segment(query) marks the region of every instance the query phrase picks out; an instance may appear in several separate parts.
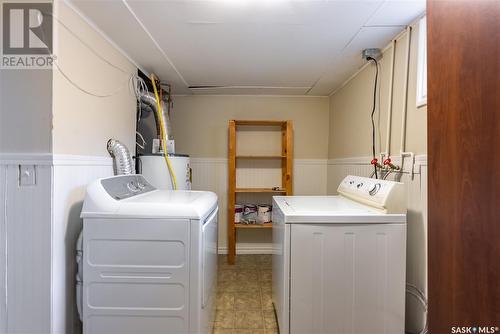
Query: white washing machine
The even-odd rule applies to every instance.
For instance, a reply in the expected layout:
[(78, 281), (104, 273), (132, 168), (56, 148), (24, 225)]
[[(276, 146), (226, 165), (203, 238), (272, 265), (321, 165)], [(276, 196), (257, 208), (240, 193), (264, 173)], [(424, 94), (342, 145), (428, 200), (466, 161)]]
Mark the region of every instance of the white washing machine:
[(323, 333), (328, 334), (400, 334), (404, 333), (405, 311), (406, 233), (406, 192), (402, 183), (352, 176), (347, 176), (338, 187), (339, 196), (279, 196), (273, 198), (273, 298), (281, 334)]
[(142, 175), (124, 175), (97, 180), (88, 186), (82, 212), (83, 228), (80, 247), (77, 251), (77, 259), (79, 263), (77, 296), (84, 334), (124, 334), (211, 333), (214, 319), (217, 277), (217, 221), (218, 209), (216, 196), (213, 192), (157, 190), (146, 181)]

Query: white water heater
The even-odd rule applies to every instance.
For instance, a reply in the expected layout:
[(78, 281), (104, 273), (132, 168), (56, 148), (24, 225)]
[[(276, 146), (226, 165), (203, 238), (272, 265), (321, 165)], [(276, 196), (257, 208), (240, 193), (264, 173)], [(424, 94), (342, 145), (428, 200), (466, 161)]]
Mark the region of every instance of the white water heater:
[[(173, 179), (168, 169), (167, 164), (163, 155), (158, 154), (156, 155), (143, 155), (139, 156), (141, 174), (156, 188), (160, 189), (173, 190)], [(169, 154), (168, 156), (174, 173), (176, 178), (177, 190), (190, 190), (192, 178), (191, 174), (190, 159), (188, 155), (174, 154)]]

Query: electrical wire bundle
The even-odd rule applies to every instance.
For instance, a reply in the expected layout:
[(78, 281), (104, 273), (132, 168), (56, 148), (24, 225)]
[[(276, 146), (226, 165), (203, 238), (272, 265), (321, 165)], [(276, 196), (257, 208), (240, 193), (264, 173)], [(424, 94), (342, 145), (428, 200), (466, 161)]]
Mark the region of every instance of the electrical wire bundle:
[[(367, 60), (370, 60), (374, 62), (376, 66), (376, 70), (374, 86), (373, 95), (373, 105), (371, 114), (372, 132), (372, 156), (373, 160), (376, 160), (376, 153), (375, 142), (376, 132), (375, 127), (374, 116), (376, 109), (377, 83), (378, 85), (379, 68), (378, 63), (376, 59), (372, 57), (367, 57)], [(378, 179), (377, 166), (377, 164), (373, 164), (374, 166), (374, 174), (376, 179)]]

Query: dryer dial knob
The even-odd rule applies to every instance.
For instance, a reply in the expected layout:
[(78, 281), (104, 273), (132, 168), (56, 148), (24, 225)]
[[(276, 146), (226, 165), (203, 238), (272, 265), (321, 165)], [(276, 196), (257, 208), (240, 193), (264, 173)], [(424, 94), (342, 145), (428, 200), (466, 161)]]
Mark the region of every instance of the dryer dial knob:
[(130, 181), (131, 182), (127, 183), (127, 187), (130, 191), (135, 192), (139, 191), (140, 190), (135, 183), (136, 182)]
[(380, 189), (381, 188), (381, 184), (379, 183), (375, 183), (377, 184), (373, 184), (369, 189), (369, 194), (370, 196), (374, 196)]

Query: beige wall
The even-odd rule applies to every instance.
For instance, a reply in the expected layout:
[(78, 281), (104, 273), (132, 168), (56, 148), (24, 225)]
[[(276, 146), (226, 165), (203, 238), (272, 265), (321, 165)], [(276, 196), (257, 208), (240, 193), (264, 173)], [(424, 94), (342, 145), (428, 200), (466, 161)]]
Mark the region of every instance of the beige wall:
[[(330, 97), (330, 128), (328, 178), (328, 194), (335, 194), (337, 185), (348, 174), (367, 176), (373, 171), (368, 161), (371, 154), (371, 124), (370, 115), (372, 106), (375, 65), (370, 65), (361, 71), (350, 81)], [(417, 286), (426, 294), (427, 288), (427, 164), (425, 158), (420, 157), (422, 162), (413, 166), (414, 174), (409, 173), (412, 169), (410, 158), (405, 159), (405, 173), (401, 175), (392, 174), (389, 180), (398, 180), (406, 184), (408, 205), (407, 222), (407, 282)], [(427, 135), (426, 127), (427, 117), (427, 106), (416, 108), (417, 59), (418, 49), (418, 25), (412, 30), (407, 100), (408, 106), (407, 114), (406, 151), (410, 151), (418, 155), (426, 155)], [(404, 100), (405, 61), (407, 34), (403, 34), (396, 43), (394, 82), (392, 128), (390, 145), (391, 157), (398, 157), (401, 147), (400, 143), (402, 116)], [(375, 116), (377, 132), (376, 137), (376, 146), (377, 156), (382, 151), (386, 151), (386, 130), (390, 69), (392, 49), (388, 48), (380, 61), (381, 67), (380, 106)], [(406, 304), (406, 331), (419, 332), (425, 323), (422, 306), (409, 294)]]
[[(371, 124), (370, 115), (372, 106), (375, 65), (370, 65), (363, 70), (342, 88), (330, 97), (330, 124), (329, 159), (349, 157), (371, 156)], [(417, 154), (426, 154), (426, 121), (427, 106), (416, 108), (417, 57), (418, 35), (418, 25), (413, 28), (411, 40), (410, 69), (408, 92), (408, 99), (406, 144), (406, 151), (411, 151)], [(403, 34), (397, 42), (394, 75), (393, 108), (391, 139), (391, 155), (398, 156), (400, 149), (401, 123), (404, 104), (403, 96), (405, 75), (405, 60), (407, 35)], [(392, 48), (388, 48), (380, 62), (381, 67), (380, 78), (380, 108), (378, 108), (375, 116), (377, 129), (377, 154), (385, 150), (389, 84)]]
[[(55, 51), (60, 69), (75, 83), (71, 84), (62, 74), (58, 68), (54, 68), (53, 91), (53, 154), (95, 155), (109, 156), (106, 150), (106, 143), (109, 138), (121, 139), (132, 151), (135, 146), (135, 126), (136, 104), (134, 95), (130, 87), (130, 75), (136, 72), (135, 66), (79, 16), (62, 1), (56, 1), (55, 6)], [(113, 95), (109, 97), (95, 97), (81, 91), (75, 85), (98, 95)], [(108, 62), (121, 69), (114, 68)], [(96, 53), (105, 59), (101, 59)]]
[[(0, 153), (51, 153), (52, 101), (52, 71), (48, 69), (41, 70), (7, 69), (0, 69)], [(0, 15), (2, 12), (2, 7), (5, 0), (0, 0)], [(3, 34), (0, 34), (0, 43), (3, 43)]]
[[(177, 153), (191, 154), (193, 173), (193, 188), (197, 190), (208, 190), (216, 192), (219, 198), (219, 248), (223, 253), (227, 245), (227, 148), (228, 144), (227, 133), (228, 119), (261, 119), (294, 120), (294, 193), (298, 195), (326, 195), (326, 161), (328, 153), (328, 132), (329, 102), (328, 97), (280, 96), (175, 96), (172, 121)], [(237, 143), (237, 151), (241, 154), (272, 154), (280, 151), (280, 131), (252, 131), (238, 131), (238, 138), (243, 139)], [(247, 186), (258, 185), (269, 187), (279, 185), (281, 181), (275, 165), (249, 162), (239, 167), (238, 180)], [(241, 231), (237, 233), (238, 251), (261, 252), (271, 252), (271, 230)], [(270, 203), (271, 196), (267, 194), (247, 197), (241, 195), (237, 199), (237, 203)]]
[(52, 72), (48, 70), (0, 70), (0, 153), (51, 153), (52, 106)]
[[(263, 119), (294, 120), (294, 150), (295, 158), (307, 158), (326, 159), (328, 154), (328, 129), (329, 107), (327, 97), (271, 96), (175, 96), (172, 122), (177, 152), (188, 154), (194, 157), (227, 157), (227, 125), (229, 119)], [(272, 134), (263, 131), (257, 136), (251, 137), (251, 146), (262, 152), (268, 153), (271, 149), (269, 145)], [(241, 145), (242, 148), (248, 148), (250, 145)]]

